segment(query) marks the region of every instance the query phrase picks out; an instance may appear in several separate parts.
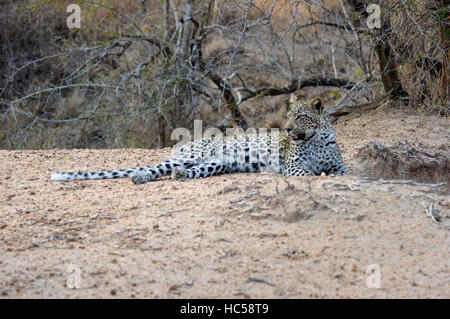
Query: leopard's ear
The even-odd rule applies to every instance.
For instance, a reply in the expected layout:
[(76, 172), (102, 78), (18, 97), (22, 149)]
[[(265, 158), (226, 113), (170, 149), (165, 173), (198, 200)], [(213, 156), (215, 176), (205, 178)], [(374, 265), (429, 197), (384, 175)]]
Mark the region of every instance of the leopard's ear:
[(297, 97), (293, 94), (291, 94), (289, 100), (289, 106), (291, 107), (296, 104), (298, 100), (297, 101)]
[(314, 110), (320, 115), (322, 114), (324, 109), (323, 104), (323, 100), (319, 97), (314, 97), (309, 103), (309, 107), (313, 110)]

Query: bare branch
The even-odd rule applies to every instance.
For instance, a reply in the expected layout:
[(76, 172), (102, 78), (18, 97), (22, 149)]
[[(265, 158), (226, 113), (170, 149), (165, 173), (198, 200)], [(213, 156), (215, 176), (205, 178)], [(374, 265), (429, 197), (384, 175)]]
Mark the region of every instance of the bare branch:
[(368, 34), (369, 33), (367, 29), (357, 28), (352, 28), (352, 26), (351, 25), (347, 25), (341, 24), (325, 21), (314, 21), (310, 23), (309, 23), (299, 26), (297, 26), (297, 30), (298, 30), (315, 25), (319, 24), (320, 25), (324, 25), (342, 29), (346, 31), (352, 31), (360, 33)]
[(343, 116), (355, 111), (365, 111), (369, 110), (374, 109), (380, 106), (385, 102), (389, 100), (390, 96), (390, 93), (388, 93), (383, 96), (377, 100), (376, 101), (364, 104), (351, 106), (340, 106), (329, 109), (327, 112), (330, 116), (337, 117)]
[(298, 80), (293, 80), (289, 86), (285, 87), (266, 87), (253, 90), (246, 88), (243, 89), (248, 92), (247, 96), (243, 97), (241, 101), (243, 102), (254, 97), (271, 96), (281, 95), (288, 94), (292, 93), (299, 89), (307, 87), (327, 86), (340, 87), (346, 89), (354, 88), (357, 83), (343, 79), (329, 78), (310, 78), (312, 79)]

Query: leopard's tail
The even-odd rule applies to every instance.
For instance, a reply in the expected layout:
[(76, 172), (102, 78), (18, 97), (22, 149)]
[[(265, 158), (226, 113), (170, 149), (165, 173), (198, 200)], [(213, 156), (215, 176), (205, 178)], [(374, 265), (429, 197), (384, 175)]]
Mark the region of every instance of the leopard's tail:
[(69, 181), (77, 179), (84, 180), (112, 179), (129, 177), (131, 173), (140, 168), (127, 168), (129, 169), (115, 170), (108, 170), (92, 172), (55, 172), (51, 173), (51, 180), (60, 181)]

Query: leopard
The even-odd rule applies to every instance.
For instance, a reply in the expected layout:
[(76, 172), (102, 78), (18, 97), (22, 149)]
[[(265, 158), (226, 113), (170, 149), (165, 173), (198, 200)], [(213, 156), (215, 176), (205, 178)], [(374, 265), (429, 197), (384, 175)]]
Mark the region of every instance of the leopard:
[(348, 173), (347, 167), (343, 162), (336, 135), (325, 111), (322, 98), (318, 97), (301, 101), (292, 94), (288, 102), (287, 120), (284, 126), (284, 130), (272, 132), (236, 134), (224, 138), (218, 134), (185, 144), (168, 160), (156, 165), (114, 170), (106, 170), (91, 172), (55, 172), (51, 173), (51, 179), (61, 181), (129, 178), (136, 184), (141, 184), (155, 180), (160, 177), (169, 175), (173, 180), (182, 181), (189, 179), (205, 178), (221, 174), (271, 172), (289, 176), (343, 175)]

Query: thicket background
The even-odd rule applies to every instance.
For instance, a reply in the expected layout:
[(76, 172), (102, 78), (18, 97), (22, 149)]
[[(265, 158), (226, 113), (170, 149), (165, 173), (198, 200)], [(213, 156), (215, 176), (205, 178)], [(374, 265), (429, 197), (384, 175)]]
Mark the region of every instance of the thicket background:
[[(282, 124), (288, 94), (296, 93), (301, 99), (319, 95), (324, 98), (330, 114), (337, 118), (356, 109), (368, 109), (387, 99), (397, 99), (417, 111), (449, 116), (449, 47), (450, 37), (449, 0), (394, 1), (336, 0), (262, 0), (248, 1), (212, 0), (206, 1), (178, 0), (14, 1), (0, 1), (0, 147), (5, 149), (161, 147), (171, 145), (171, 131), (177, 127), (192, 128), (194, 119), (203, 119), (203, 126), (278, 127)], [(69, 29), (65, 20), (70, 14), (65, 9), (71, 2), (81, 6), (81, 29)], [(370, 2), (380, 6), (380, 28), (369, 28), (366, 23), (372, 13), (366, 10)]]

